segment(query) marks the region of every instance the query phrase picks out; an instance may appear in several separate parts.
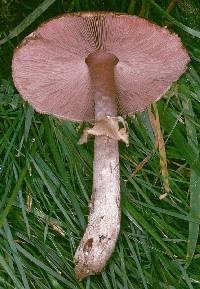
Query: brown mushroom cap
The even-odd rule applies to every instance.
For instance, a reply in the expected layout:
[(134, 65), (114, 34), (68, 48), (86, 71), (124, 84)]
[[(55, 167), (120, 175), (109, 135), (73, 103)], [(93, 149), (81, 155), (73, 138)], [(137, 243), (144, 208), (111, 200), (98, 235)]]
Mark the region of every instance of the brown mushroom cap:
[(60, 118), (81, 121), (94, 120), (94, 102), (91, 89), (88, 67), (85, 60), (88, 55), (98, 50), (103, 50), (115, 55), (120, 60), (115, 67), (115, 76), (118, 95), (118, 113), (124, 115), (131, 114), (142, 110), (151, 103), (159, 99), (178, 78), (184, 72), (189, 59), (188, 55), (177, 35), (170, 32), (166, 29), (139, 17), (113, 13), (91, 12), (69, 14), (53, 19), (39, 26), (36, 31), (27, 36), (21, 44), (15, 51), (13, 59), (13, 77), (15, 85), (24, 98), (30, 102), (36, 110), (42, 113), (52, 114)]

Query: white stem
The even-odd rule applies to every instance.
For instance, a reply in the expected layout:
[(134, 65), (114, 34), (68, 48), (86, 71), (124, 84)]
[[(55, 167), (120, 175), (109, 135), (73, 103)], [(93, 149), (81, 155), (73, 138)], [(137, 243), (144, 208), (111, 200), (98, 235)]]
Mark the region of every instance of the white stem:
[(120, 228), (120, 194), (119, 171), (118, 141), (102, 136), (97, 136), (95, 139), (95, 148), (93, 168), (94, 173), (93, 182), (93, 191), (90, 206), (90, 213), (86, 230), (75, 255), (75, 272), (78, 279), (81, 279), (89, 275), (101, 272), (114, 249)]
[[(119, 169), (119, 163), (118, 140), (105, 136), (95, 136), (94, 152), (93, 173), (93, 191), (90, 204), (90, 213), (88, 219), (88, 224), (85, 233), (75, 254), (75, 274), (79, 280), (87, 276), (101, 272), (113, 251), (117, 240), (120, 228), (120, 192)], [(95, 116), (97, 121), (107, 116), (115, 117), (117, 113), (116, 104), (116, 92), (114, 78), (114, 66), (117, 62), (113, 55), (100, 52), (90, 56), (86, 62), (88, 65), (90, 73), (95, 102)], [(118, 128), (118, 122), (116, 118), (115, 124)]]

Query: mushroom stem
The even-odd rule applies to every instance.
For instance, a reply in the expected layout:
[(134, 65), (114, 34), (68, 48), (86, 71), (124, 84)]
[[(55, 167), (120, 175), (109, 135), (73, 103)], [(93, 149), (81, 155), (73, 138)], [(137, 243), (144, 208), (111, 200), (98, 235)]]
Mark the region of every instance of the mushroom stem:
[[(93, 170), (93, 191), (90, 204), (90, 213), (88, 219), (88, 224), (83, 237), (75, 254), (75, 273), (78, 279), (101, 272), (113, 251), (117, 240), (120, 228), (120, 192), (119, 169), (119, 162), (118, 141), (105, 135), (95, 136)], [(88, 65), (93, 93), (95, 102), (95, 119), (98, 121), (108, 116), (114, 117), (117, 115), (116, 96), (117, 95), (114, 76), (114, 66), (117, 64), (118, 60), (114, 55), (99, 51), (88, 56), (86, 62)], [(114, 125), (118, 126), (117, 118), (112, 118)]]

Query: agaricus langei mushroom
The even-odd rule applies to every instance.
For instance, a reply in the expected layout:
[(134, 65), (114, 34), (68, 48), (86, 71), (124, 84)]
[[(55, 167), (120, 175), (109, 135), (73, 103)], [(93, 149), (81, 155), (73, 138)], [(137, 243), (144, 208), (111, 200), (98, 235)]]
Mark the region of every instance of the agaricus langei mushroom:
[(91, 199), (87, 228), (75, 254), (75, 271), (77, 278), (81, 279), (86, 276), (101, 272), (114, 249), (120, 228), (120, 189), (118, 140), (123, 139), (127, 144), (126, 126), (120, 129), (118, 125), (119, 121), (124, 125), (122, 116), (132, 114), (143, 110), (152, 103), (158, 100), (180, 76), (185, 71), (189, 58), (178, 36), (168, 30), (140, 17), (115, 13), (93, 12), (84, 12), (63, 15), (39, 26), (35, 31), (25, 38), (15, 51), (13, 59), (13, 78), (16, 87), (24, 98), (39, 112), (53, 115), (59, 118), (74, 121), (87, 121), (94, 122), (94, 127), (85, 130), (80, 142), (86, 141), (88, 134), (95, 134), (93, 172), (93, 191)]

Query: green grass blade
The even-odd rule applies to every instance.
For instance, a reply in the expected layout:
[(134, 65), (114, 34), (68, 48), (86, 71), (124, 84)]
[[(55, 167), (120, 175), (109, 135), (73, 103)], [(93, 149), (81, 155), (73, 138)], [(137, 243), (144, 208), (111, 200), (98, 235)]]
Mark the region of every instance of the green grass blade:
[(130, 241), (130, 240), (125, 232), (124, 236), (125, 235), (126, 240), (131, 252), (132, 256), (136, 263), (137, 269), (138, 267), (139, 274), (140, 274), (143, 285), (144, 288), (147, 289), (148, 289), (147, 283), (143, 272), (142, 267), (135, 251), (133, 246)]
[(163, 9), (156, 3), (155, 2), (154, 0), (149, 0), (157, 10), (169, 20), (177, 26), (191, 35), (195, 37), (200, 38), (200, 32), (189, 27), (185, 25), (178, 21), (167, 12)]
[[(66, 175), (67, 175), (65, 166), (64, 159), (59, 152), (56, 143), (56, 141), (52, 132), (50, 131), (52, 130), (48, 130), (48, 129), (51, 124), (52, 129), (55, 130), (55, 128), (53, 124), (53, 122), (49, 122), (46, 118), (45, 121), (45, 123), (47, 134), (46, 134), (48, 141), (52, 154), (52, 155), (57, 166), (57, 170), (59, 171), (61, 178), (62, 176), (62, 181), (65, 185), (66, 183)], [(85, 220), (76, 195), (72, 192), (72, 189), (69, 189), (68, 192), (69, 195), (77, 213), (80, 223), (83, 229), (85, 226)]]
[(25, 116), (25, 120), (24, 135), (25, 141), (27, 141), (28, 137), (32, 122), (34, 114), (34, 111), (32, 107), (30, 106), (28, 106)]
[(30, 289), (25, 272), (17, 250), (16, 247), (11, 231), (8, 223), (6, 219), (4, 222), (4, 230), (8, 240), (14, 258), (18, 269), (20, 273), (23, 283), (25, 289)]
[(193, 287), (190, 279), (185, 269), (183, 268), (185, 267), (180, 266), (182, 265), (177, 262), (177, 266), (178, 266), (181, 272), (186, 283), (188, 287), (186, 288), (190, 289), (194, 289), (194, 287)]
[(8, 199), (5, 209), (3, 211), (0, 216), (0, 230), (3, 224), (5, 219), (9, 213), (10, 209), (11, 209), (14, 202), (16, 198), (20, 188), (23, 182), (26, 175), (27, 169), (26, 165), (22, 171), (21, 171), (17, 182), (16, 183), (11, 195)]
[[(182, 101), (184, 110), (186, 127), (188, 142), (192, 147), (195, 153), (197, 158), (199, 157), (199, 146), (196, 132), (196, 128), (190, 120), (194, 117), (194, 114), (191, 101), (189, 97), (189, 93), (186, 88), (184, 90), (184, 85), (181, 92), (182, 96)], [(190, 185), (190, 214), (191, 216), (196, 218), (200, 218), (200, 176), (193, 170), (191, 170)], [(194, 255), (195, 250), (197, 243), (199, 232), (199, 224), (193, 223), (194, 222), (189, 222), (189, 231), (187, 251), (187, 259), (186, 266), (189, 266), (191, 262)]]
[(126, 208), (128, 211), (143, 228), (157, 241), (166, 252), (169, 256), (171, 256), (173, 255), (171, 251), (155, 230), (145, 219), (142, 215), (142, 214), (137, 211), (133, 206), (128, 203), (126, 204)]
[(57, 279), (64, 283), (64, 284), (68, 286), (68, 288), (76, 289), (75, 285), (74, 285), (65, 278), (63, 277), (58, 273), (54, 271), (48, 266), (46, 265), (42, 262), (37, 259), (33, 256), (27, 251), (18, 244), (16, 245), (18, 250), (18, 251), (31, 261), (44, 270), (49, 274), (53, 276)]
[(4, 38), (1, 40), (0, 41), (0, 45), (2, 45), (17, 36), (21, 33), (28, 27), (42, 14), (49, 8), (49, 6), (53, 4), (56, 0), (46, 0), (42, 3), (31, 13), (17, 26)]
[(36, 170), (40, 176), (48, 190), (52, 198), (60, 210), (63, 214), (66, 219), (67, 222), (70, 226), (72, 228), (76, 231), (76, 229), (68, 214), (67, 213), (64, 208), (56, 194), (55, 189), (55, 188), (52, 183), (48, 180), (47, 179), (44, 172), (42, 170), (33, 158), (31, 158), (31, 160)]
[(18, 287), (15, 289), (24, 289), (23, 285), (21, 283), (17, 278), (15, 275), (15, 274), (11, 269), (7, 263), (6, 261), (0, 253), (0, 264), (2, 267), (8, 274), (13, 281), (16, 287)]

